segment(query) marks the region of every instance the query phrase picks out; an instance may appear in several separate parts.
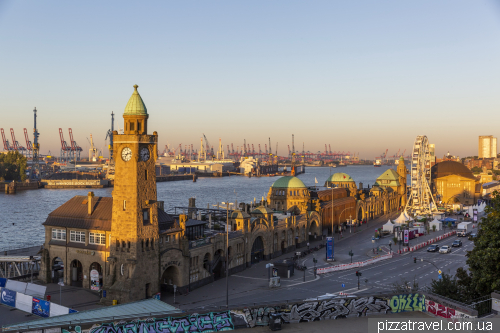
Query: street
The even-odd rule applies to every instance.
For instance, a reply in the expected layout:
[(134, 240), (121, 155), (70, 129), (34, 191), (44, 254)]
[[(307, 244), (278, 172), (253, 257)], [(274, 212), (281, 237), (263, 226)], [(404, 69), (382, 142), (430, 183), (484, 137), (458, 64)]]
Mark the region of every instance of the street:
[[(305, 272), (295, 270), (295, 274), (289, 279), (281, 279), (281, 287), (274, 289), (268, 288), (267, 270), (264, 265), (273, 261), (263, 261), (246, 270), (229, 277), (229, 305), (234, 306), (308, 299), (334, 293), (342, 292), (351, 295), (379, 294), (392, 291), (391, 285), (404, 279), (411, 283), (415, 280), (419, 287), (430, 286), (432, 279), (438, 279), (438, 269), (447, 274), (455, 274), (457, 268), (466, 266), (466, 251), (471, 250), (474, 244), (465, 237), (451, 236), (435, 243), (440, 246), (452, 244), (455, 239), (462, 239), (463, 246), (452, 248), (451, 253), (427, 252), (425, 247), (413, 252), (407, 252), (401, 255), (395, 254), (392, 259), (384, 260), (362, 268), (333, 272), (314, 276), (314, 257), (318, 260), (316, 268), (327, 267), (333, 265), (325, 261), (325, 247), (298, 260), (300, 264), (308, 267)], [(390, 252), (389, 242), (392, 242), (392, 235), (372, 242), (371, 238), (375, 229), (386, 223), (389, 218), (394, 219), (399, 213), (394, 213), (369, 222), (368, 226), (363, 225), (357, 233), (344, 232), (345, 238), (340, 241), (335, 237), (335, 265), (352, 261), (349, 252), (353, 252), (353, 262), (366, 260), (375, 256), (373, 249), (379, 247), (383, 251), (378, 254), (385, 254)], [(177, 295), (176, 306), (186, 310), (200, 309), (212, 307), (222, 307), (226, 305), (225, 278), (196, 290), (186, 295)], [(442, 235), (444, 231), (437, 231), (410, 241), (410, 247), (432, 238)], [(163, 295), (162, 300), (173, 304), (173, 295)], [(359, 291), (356, 271), (361, 272)], [(290, 258), (295, 253), (288, 253), (279, 258)], [(320, 245), (320, 241), (310, 244), (311, 248)], [(392, 250), (397, 251), (400, 244), (392, 245)], [(413, 262), (416, 256), (417, 262)]]

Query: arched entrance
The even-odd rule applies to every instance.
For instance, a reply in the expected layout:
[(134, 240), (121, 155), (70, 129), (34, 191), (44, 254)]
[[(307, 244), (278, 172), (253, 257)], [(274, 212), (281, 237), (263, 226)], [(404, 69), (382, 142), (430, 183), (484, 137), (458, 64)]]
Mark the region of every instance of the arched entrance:
[(170, 266), (165, 269), (165, 270), (162, 275), (160, 282), (161, 282), (162, 291), (166, 291), (171, 293), (175, 292), (173, 287), (174, 285), (178, 287), (179, 287), (181, 281), (180, 278), (180, 274), (179, 270), (177, 266)]
[(82, 265), (80, 261), (75, 259), (71, 263), (70, 268), (71, 266), (71, 286), (82, 287), (83, 285), (83, 269)]
[(319, 234), (319, 226), (317, 222), (312, 220), (309, 229), (309, 239), (310, 241), (314, 241)]
[(56, 257), (52, 260), (51, 269), (51, 279), (52, 283), (64, 282), (64, 264), (61, 258), (57, 257)]
[(357, 214), (357, 220), (361, 222), (364, 221), (365, 218), (363, 212), (363, 208), (361, 207), (359, 207)]
[(103, 276), (102, 267), (99, 263), (95, 262), (90, 265), (89, 273), (90, 281), (90, 289), (93, 290), (98, 291), (102, 288), (103, 284)]
[(254, 264), (260, 262), (264, 257), (264, 246), (263, 241), (261, 236), (258, 236), (254, 241), (251, 252), (251, 263)]

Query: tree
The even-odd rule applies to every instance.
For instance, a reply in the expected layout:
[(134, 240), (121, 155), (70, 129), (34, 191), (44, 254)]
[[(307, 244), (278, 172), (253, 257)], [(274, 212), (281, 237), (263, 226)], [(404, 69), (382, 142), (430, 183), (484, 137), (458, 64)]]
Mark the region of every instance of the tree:
[(474, 173), (480, 173), (482, 172), (482, 168), (478, 167), (474, 167), (470, 170)]
[(12, 152), (12, 151), (5, 154), (0, 154), (0, 178), (3, 178), (5, 180), (9, 180), (24, 181), (26, 178), (26, 171), (27, 159), (23, 155), (16, 151)]
[(436, 294), (455, 300), (460, 301), (464, 301), (458, 291), (457, 277), (454, 275), (443, 273), (441, 274), (442, 278), (434, 281), (434, 278), (431, 283), (431, 291)]
[(390, 285), (393, 292), (397, 294), (414, 292), (418, 292), (419, 288), (418, 281), (417, 283), (416, 278), (415, 276), (413, 282), (410, 281), (405, 278), (401, 278), (399, 282), (395, 282)]
[(499, 193), (495, 190), (490, 206), (485, 209), (487, 216), (482, 219), (481, 226), (474, 241), (474, 248), (466, 256), (468, 257), (467, 262), (471, 275), (471, 280), (474, 285), (476, 290), (479, 295), (485, 295), (490, 293), (495, 290), (500, 290), (500, 198)]

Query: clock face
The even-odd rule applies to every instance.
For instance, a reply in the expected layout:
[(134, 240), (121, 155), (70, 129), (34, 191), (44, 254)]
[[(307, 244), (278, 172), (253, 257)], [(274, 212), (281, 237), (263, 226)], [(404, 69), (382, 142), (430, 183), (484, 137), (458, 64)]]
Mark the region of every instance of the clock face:
[(150, 156), (148, 148), (143, 147), (140, 151), (140, 155), (142, 160), (145, 161), (149, 160)]
[(132, 156), (132, 152), (130, 148), (126, 147), (122, 149), (122, 158), (124, 161), (128, 161), (130, 160)]

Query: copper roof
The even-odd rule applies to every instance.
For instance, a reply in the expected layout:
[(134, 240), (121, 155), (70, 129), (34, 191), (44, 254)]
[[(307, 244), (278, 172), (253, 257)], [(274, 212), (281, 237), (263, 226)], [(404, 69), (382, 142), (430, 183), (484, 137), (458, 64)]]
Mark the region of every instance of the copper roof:
[(464, 164), (454, 161), (444, 161), (434, 165), (431, 170), (432, 174), (432, 178), (434, 179), (451, 175), (456, 175), (475, 180), (475, 178), (471, 170), (467, 168)]
[[(111, 231), (112, 211), (113, 201), (113, 197), (93, 197), (94, 205), (92, 215), (88, 215), (88, 196), (75, 196), (49, 214), (43, 225), (83, 229), (93, 229), (107, 231)], [(158, 221), (160, 230), (165, 230), (170, 228), (174, 225), (174, 220), (169, 214), (158, 208)]]
[(347, 195), (347, 190), (346, 188), (338, 187), (339, 188), (335, 188), (326, 190), (318, 191), (317, 194), (318, 198), (320, 199), (327, 196), (331, 196), (332, 192), (335, 194), (336, 193), (342, 192), (343, 194)]
[(112, 207), (113, 199), (110, 197), (94, 197), (93, 200), (95, 202), (92, 215), (88, 215), (87, 196), (75, 196), (49, 214), (43, 225), (87, 229), (95, 229), (107, 231), (111, 231)]
[[(347, 204), (356, 203), (356, 199), (353, 197), (344, 197), (346, 198), (334, 199), (333, 202), (333, 206), (335, 207)], [(321, 207), (322, 209), (331, 207), (332, 205), (332, 201), (324, 201), (326, 202), (321, 202)]]

